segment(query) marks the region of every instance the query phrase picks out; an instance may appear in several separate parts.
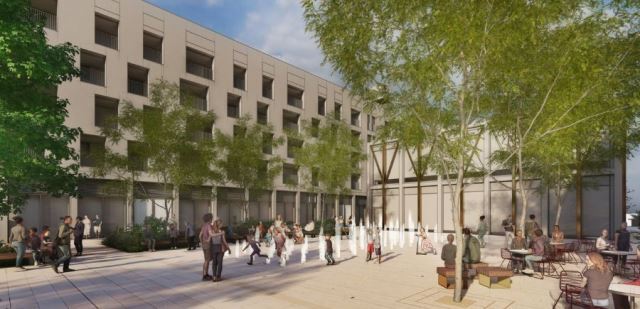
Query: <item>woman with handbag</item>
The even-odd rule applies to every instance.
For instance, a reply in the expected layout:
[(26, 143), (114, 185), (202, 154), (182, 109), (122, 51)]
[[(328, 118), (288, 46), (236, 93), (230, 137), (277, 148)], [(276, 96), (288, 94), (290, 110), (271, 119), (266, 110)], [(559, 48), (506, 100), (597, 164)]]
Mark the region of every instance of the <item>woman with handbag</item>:
[(221, 221), (215, 221), (212, 228), (211, 239), (211, 254), (213, 263), (212, 268), (213, 282), (221, 281), (222, 280), (221, 276), (223, 261), (224, 252), (227, 251), (230, 253), (229, 247), (226, 241), (225, 234), (220, 228)]

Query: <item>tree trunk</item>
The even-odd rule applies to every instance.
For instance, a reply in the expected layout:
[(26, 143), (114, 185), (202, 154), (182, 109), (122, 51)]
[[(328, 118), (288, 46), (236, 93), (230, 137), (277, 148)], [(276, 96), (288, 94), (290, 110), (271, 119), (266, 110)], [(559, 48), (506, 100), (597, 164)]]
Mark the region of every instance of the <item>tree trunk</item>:
[(516, 164), (512, 164), (511, 181), (511, 218), (512, 224), (516, 225), (517, 215), (517, 168)]
[(243, 211), (243, 222), (245, 222), (248, 220), (249, 216), (249, 198), (250, 200), (249, 190), (245, 188), (244, 191)]
[(561, 188), (560, 184), (558, 184), (555, 191), (556, 191), (555, 194), (557, 206), (557, 208), (555, 220), (555, 225), (559, 225), (559, 223), (561, 215), (562, 207), (563, 207), (561, 197)]
[(580, 162), (580, 158), (578, 158), (578, 162), (576, 170), (575, 188), (576, 190), (576, 235), (580, 240), (582, 237), (582, 168)]
[(461, 195), (463, 183), (464, 166), (463, 168), (464, 158), (461, 154), (458, 159), (458, 175), (456, 183), (456, 189), (453, 198), (454, 205), (453, 206), (453, 216), (456, 239), (457, 247), (456, 245), (455, 272), (455, 279), (454, 302), (461, 302), (462, 298), (462, 294), (463, 282), (462, 278), (463, 268), (463, 263), (462, 259), (464, 254), (464, 240), (462, 232), (461, 217)]

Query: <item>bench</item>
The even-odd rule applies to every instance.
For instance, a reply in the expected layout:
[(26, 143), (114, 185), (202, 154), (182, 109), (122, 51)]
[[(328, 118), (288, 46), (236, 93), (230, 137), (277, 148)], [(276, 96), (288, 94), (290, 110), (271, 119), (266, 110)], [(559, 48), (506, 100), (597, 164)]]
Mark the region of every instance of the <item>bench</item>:
[(464, 269), (469, 271), (470, 276), (474, 278), (476, 277), (478, 268), (489, 267), (488, 263), (480, 262), (476, 262), (478, 263), (464, 264)]
[[(437, 267), (438, 279), (438, 284), (447, 289), (455, 289), (455, 268), (443, 267)], [(469, 275), (467, 271), (463, 269), (462, 277), (463, 285), (463, 289), (469, 288), (468, 287)]]
[(511, 278), (513, 274), (511, 270), (507, 268), (497, 267), (481, 267), (477, 269), (479, 281), (480, 284), (489, 288), (511, 288)]

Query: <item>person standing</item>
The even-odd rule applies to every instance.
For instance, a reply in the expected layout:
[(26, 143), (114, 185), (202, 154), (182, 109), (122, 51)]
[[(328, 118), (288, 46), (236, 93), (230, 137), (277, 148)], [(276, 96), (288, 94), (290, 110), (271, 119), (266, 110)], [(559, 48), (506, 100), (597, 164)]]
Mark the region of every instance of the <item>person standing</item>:
[(202, 277), (203, 281), (211, 280), (214, 278), (208, 274), (209, 265), (212, 257), (211, 248), (212, 223), (213, 217), (212, 213), (208, 213), (203, 216), (203, 224), (199, 236), (200, 243), (203, 250), (204, 258)]
[(75, 270), (69, 268), (71, 257), (71, 250), (70, 248), (71, 236), (74, 232), (70, 225), (72, 222), (71, 216), (65, 216), (62, 223), (59, 228), (57, 236), (55, 242), (57, 247), (61, 255), (52, 265), (53, 270), (57, 273), (59, 272), (58, 268), (60, 264), (63, 264), (63, 272), (70, 272)]
[(221, 275), (222, 271), (224, 251), (228, 251), (230, 254), (230, 250), (226, 241), (225, 234), (219, 227), (219, 222), (214, 222), (212, 230), (211, 239), (211, 253), (213, 265), (212, 268), (213, 282), (221, 281), (222, 279)]
[(85, 215), (83, 220), (82, 221), (84, 228), (83, 235), (85, 239), (86, 239), (90, 238), (91, 230), (91, 221), (87, 215)]
[(369, 229), (368, 227), (366, 235), (367, 239), (367, 249), (366, 262), (370, 261), (372, 258), (372, 257), (374, 250), (374, 245), (373, 232), (370, 227)]
[(333, 257), (333, 248), (330, 234), (326, 234), (325, 239), (326, 248), (325, 255), (325, 259), (327, 260), (327, 264), (325, 265), (335, 265), (335, 260)]
[(188, 245), (188, 249), (186, 250), (194, 250), (196, 249), (195, 238), (195, 232), (194, 228), (192, 224), (188, 222), (184, 222), (186, 223), (186, 231), (185, 235), (187, 239)]
[(177, 246), (178, 230), (173, 222), (169, 226), (169, 233), (170, 243), (171, 249), (177, 249)]
[(480, 216), (478, 225), (477, 230), (478, 237), (480, 244), (481, 248), (485, 248), (486, 243), (484, 239), (485, 235), (487, 234), (488, 228), (487, 222), (485, 220), (485, 216), (483, 215), (481, 216)]
[(77, 257), (82, 255), (83, 251), (83, 240), (85, 228), (84, 224), (82, 220), (82, 217), (78, 216), (77, 218), (76, 216), (76, 222), (74, 228), (74, 245), (76, 249), (76, 255)]
[[(630, 240), (630, 233), (627, 229), (627, 223), (623, 221), (620, 225), (620, 229), (616, 231), (615, 237), (614, 241), (616, 250), (621, 251), (631, 251)], [(627, 256), (625, 255), (620, 256), (622, 267), (625, 265)], [(614, 256), (614, 261), (617, 263), (618, 256)]]
[(464, 246), (464, 251), (463, 262), (466, 264), (472, 264), (479, 263), (481, 259), (480, 242), (476, 237), (472, 236), (469, 228), (463, 228), (464, 243), (465, 247)]
[(529, 216), (529, 220), (525, 223), (525, 235), (527, 242), (528, 246), (533, 241), (534, 237), (534, 232), (540, 228), (538, 224), (535, 220), (535, 218), (536, 218), (534, 214), (530, 214)]
[(514, 227), (511, 214), (510, 216), (509, 214), (508, 217), (502, 221), (502, 226), (504, 230), (505, 234), (505, 248), (510, 248), (514, 235)]
[(99, 216), (100, 215), (96, 215), (95, 218), (92, 223), (94, 232), (96, 238), (100, 238), (102, 221)]
[(16, 251), (16, 268), (24, 269), (22, 262), (26, 249), (26, 240), (27, 236), (26, 231), (23, 225), (23, 218), (20, 216), (15, 216), (13, 219), (16, 224), (15, 226), (11, 228), (11, 232), (8, 240), (11, 245)]
[(155, 247), (156, 241), (154, 232), (149, 224), (146, 224), (143, 233), (143, 235), (145, 239), (148, 251), (151, 252), (155, 252)]

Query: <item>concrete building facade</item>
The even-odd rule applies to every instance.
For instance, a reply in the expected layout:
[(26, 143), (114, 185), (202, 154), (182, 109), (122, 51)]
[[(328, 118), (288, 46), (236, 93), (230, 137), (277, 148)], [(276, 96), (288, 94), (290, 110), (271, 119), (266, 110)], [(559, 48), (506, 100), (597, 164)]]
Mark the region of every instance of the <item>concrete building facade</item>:
[[(231, 135), (237, 118), (248, 113), (255, 121), (272, 124), (275, 136), (285, 136), (284, 129), (301, 130), (302, 120), (317, 122), (331, 112), (337, 112), (364, 144), (373, 137), (376, 119), (363, 112), (357, 101), (342, 87), (141, 0), (98, 0), (84, 1), (62, 0), (32, 0), (32, 14), (44, 21), (47, 38), (51, 44), (69, 42), (81, 49), (76, 59), (82, 76), (59, 86), (57, 96), (70, 100), (68, 126), (82, 128), (83, 134), (72, 146), (80, 153), (81, 171), (90, 176), (94, 162), (88, 154), (106, 147), (125, 155), (135, 140), (113, 146), (106, 144), (99, 131), (105, 119), (118, 113), (119, 103), (126, 100), (141, 108), (149, 103), (148, 92), (149, 84), (158, 79), (163, 79), (180, 85), (181, 90), (192, 93), (197, 108), (215, 111), (217, 118), (210, 134), (216, 129)], [(22, 210), (27, 226), (58, 225), (60, 215), (101, 216), (103, 220), (103, 232), (142, 221), (148, 215), (164, 216), (158, 205), (167, 195), (153, 178), (143, 174), (139, 184), (146, 192), (145, 199), (134, 189), (135, 205), (127, 208), (124, 196), (108, 195), (101, 189), (110, 179), (90, 179), (80, 184), (81, 198), (55, 198), (44, 194), (31, 196)], [(301, 141), (289, 140), (271, 152), (285, 159), (283, 173), (276, 177), (274, 190), (251, 198), (249, 214), (253, 218), (268, 220), (280, 213), (285, 220), (305, 223), (320, 216), (320, 198), (314, 193), (292, 188), (289, 183), (299, 183), (299, 173), (287, 148), (299, 145)], [(241, 218), (239, 205), (244, 192), (234, 187), (208, 185), (182, 192), (172, 217), (183, 227), (185, 222), (199, 222), (202, 214), (212, 212), (228, 223), (237, 223)], [(329, 205), (326, 215), (364, 216), (368, 178), (366, 164), (362, 162), (360, 175), (353, 175), (351, 182), (352, 194), (339, 199), (339, 205)], [(0, 233), (6, 233), (8, 225), (6, 218), (0, 222)], [(157, 203), (151, 203), (146, 197), (155, 198)]]

